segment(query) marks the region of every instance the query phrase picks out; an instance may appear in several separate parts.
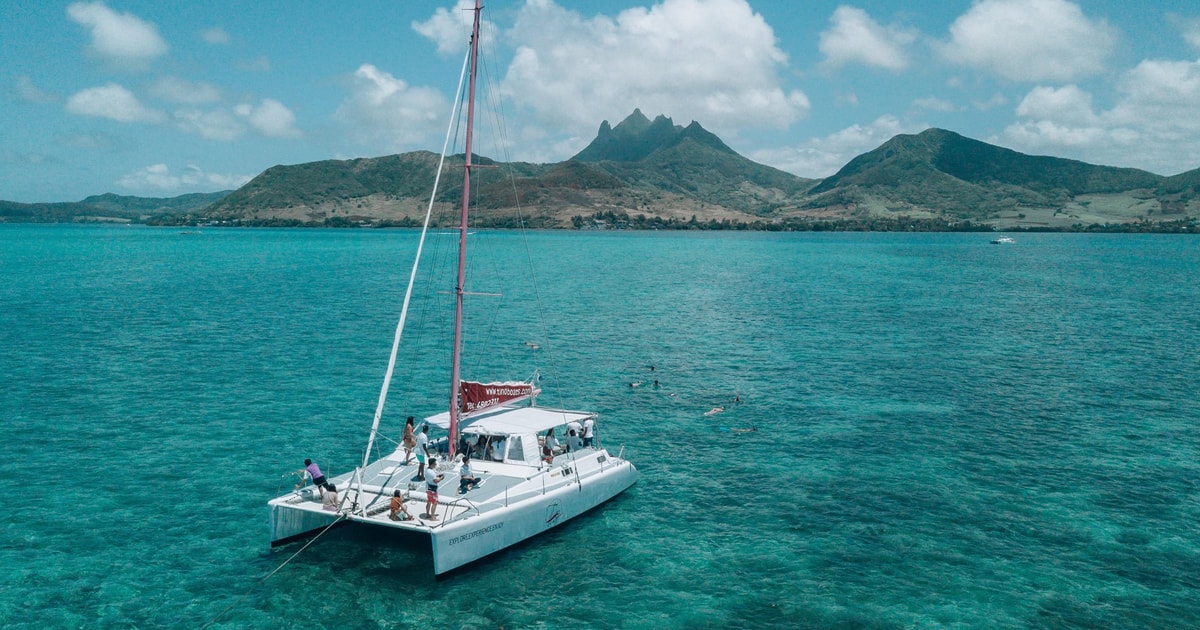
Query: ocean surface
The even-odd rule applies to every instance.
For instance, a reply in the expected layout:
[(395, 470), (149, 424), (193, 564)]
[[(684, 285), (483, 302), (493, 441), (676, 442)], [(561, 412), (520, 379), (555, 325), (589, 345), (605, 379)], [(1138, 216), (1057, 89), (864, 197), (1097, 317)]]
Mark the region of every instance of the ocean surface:
[[(0, 225), (0, 482), (7, 496), (0, 521), (0, 624), (7, 628), (1095, 628), (1200, 627), (1200, 239), (1191, 236), (1018, 234), (1014, 245), (991, 245), (986, 234), (529, 233), (479, 231), (471, 259), (497, 262), (470, 277), (470, 297), (465, 377), (487, 380), (543, 376), (543, 403), (599, 411), (601, 443), (631, 459), (644, 475), (635, 487), (597, 510), (440, 581), (433, 578), (429, 553), (355, 527), (335, 529), (312, 544), (269, 549), (266, 500), (289, 487), (305, 456), (338, 475), (361, 461), (415, 247), (415, 232), (404, 230), (282, 230)], [(446, 327), (439, 322), (452, 298), (429, 265), (431, 297), (416, 300), (382, 429), (395, 440), (406, 415), (433, 415), (445, 406)], [(434, 259), (449, 260), (455, 238), (436, 234), (428, 244)], [(521, 266), (537, 269), (537, 284), (515, 279)]]

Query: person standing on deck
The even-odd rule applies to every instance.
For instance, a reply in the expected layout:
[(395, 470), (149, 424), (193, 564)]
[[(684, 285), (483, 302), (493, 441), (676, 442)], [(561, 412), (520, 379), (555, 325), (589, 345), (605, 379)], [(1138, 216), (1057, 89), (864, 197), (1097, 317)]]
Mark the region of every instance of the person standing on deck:
[(408, 466), (412, 454), (416, 446), (416, 439), (414, 433), (414, 420), (413, 416), (408, 416), (405, 424), (402, 442), (405, 454), (405, 458), (404, 465)]
[(582, 443), (583, 447), (592, 447), (594, 436), (594, 419), (592, 416), (588, 416), (584, 421), (582, 427)]
[(427, 497), (426, 514), (429, 519), (433, 520), (437, 518), (436, 512), (436, 508), (438, 504), (438, 484), (443, 480), (444, 475), (436, 471), (436, 459), (429, 457), (430, 477), (426, 482), (427, 490)]
[(555, 455), (557, 450), (559, 447), (554, 428), (550, 428), (545, 437), (543, 448), (543, 457), (545, 461), (549, 463)]
[(306, 458), (304, 461), (305, 467), (296, 472), (311, 480), (314, 486), (323, 494), (326, 481), (325, 477), (316, 463), (311, 460)]
[(428, 424), (426, 423), (422, 428), (420, 433), (416, 437), (416, 454), (419, 466), (417, 475), (413, 479), (413, 481), (421, 481), (425, 480), (424, 474), (427, 460), (432, 462), (428, 448)]

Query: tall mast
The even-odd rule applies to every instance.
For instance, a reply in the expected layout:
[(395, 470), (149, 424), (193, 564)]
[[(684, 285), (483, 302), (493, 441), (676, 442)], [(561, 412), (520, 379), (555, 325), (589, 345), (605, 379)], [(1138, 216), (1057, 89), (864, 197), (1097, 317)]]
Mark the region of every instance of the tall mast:
[(449, 452), (451, 459), (455, 455), (458, 439), (460, 372), (465, 274), (470, 183), (472, 164), (472, 143), (477, 67), (481, 5), (481, 0), (476, 0), (475, 5), (470, 51), (470, 72), (465, 143), (465, 159), (459, 234), (459, 250), (457, 279), (455, 291), (456, 301), (454, 338), (449, 413), (450, 417), (449, 440)]

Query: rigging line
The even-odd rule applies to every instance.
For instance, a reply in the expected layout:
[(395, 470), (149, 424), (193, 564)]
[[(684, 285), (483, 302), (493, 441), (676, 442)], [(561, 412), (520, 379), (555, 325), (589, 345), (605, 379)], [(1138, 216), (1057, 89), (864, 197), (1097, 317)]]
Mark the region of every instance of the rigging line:
[[(545, 307), (538, 282), (528, 237), (527, 223), (516, 182), (512, 156), (509, 152), (509, 145), (505, 123), (503, 100), (489, 90), (486, 95), (493, 104), (493, 111), (499, 112), (494, 123), (498, 137), (497, 144), (502, 152), (510, 186), (512, 190), (518, 218), (517, 225), (525, 251), (527, 264), (530, 270), (530, 284), (535, 296), (542, 339), (545, 345), (545, 354), (550, 373), (550, 380), (560, 408), (566, 409), (554, 353), (554, 347), (550, 340), (547, 323)], [(495, 81), (489, 81), (489, 85), (495, 85)], [(496, 42), (492, 41), (493, 51)]]
[[(411, 300), (413, 288), (418, 271), (421, 256), (424, 246), (441, 176), (446, 151), (449, 144), (457, 113), (452, 112), (437, 171), (417, 249), (405, 294), (399, 320), (395, 332), (388, 365), (373, 420), (372, 426), (364, 456), (362, 467), (366, 468), (378, 430), (391, 380), (394, 373), (399, 347)], [(469, 51), (464, 59), (457, 92), (462, 92), (468, 61), (470, 57)]]
[(265, 576), (261, 577), (244, 592), (240, 595), (228, 606), (220, 612), (201, 628), (207, 628), (215, 623), (255, 589), (267, 580), (272, 577), (297, 557), (335, 525), (346, 518), (346, 513), (339, 513), (338, 517), (281, 564)]

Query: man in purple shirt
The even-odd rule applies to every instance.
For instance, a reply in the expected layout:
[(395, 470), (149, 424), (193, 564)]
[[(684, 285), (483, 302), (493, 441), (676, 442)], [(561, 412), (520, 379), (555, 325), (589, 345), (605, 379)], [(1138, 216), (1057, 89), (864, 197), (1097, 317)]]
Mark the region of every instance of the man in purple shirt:
[(317, 464), (310, 459), (304, 459), (305, 467), (303, 471), (312, 479), (313, 485), (317, 486), (319, 489), (323, 489), (326, 482), (326, 478), (322, 473)]

